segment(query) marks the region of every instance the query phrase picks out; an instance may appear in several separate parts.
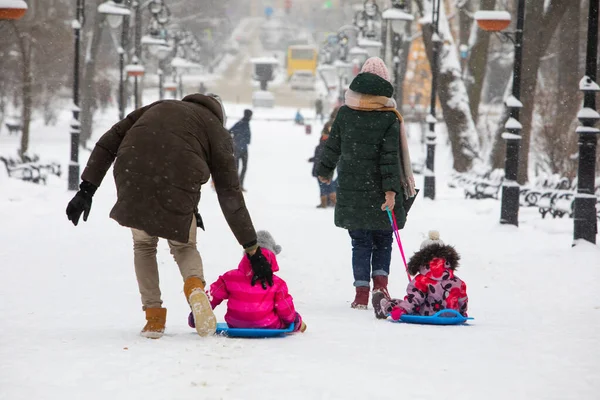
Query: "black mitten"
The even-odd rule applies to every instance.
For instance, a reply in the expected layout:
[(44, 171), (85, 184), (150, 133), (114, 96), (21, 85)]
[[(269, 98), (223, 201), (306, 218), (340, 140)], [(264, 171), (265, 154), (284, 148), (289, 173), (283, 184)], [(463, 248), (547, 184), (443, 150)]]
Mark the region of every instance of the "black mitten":
[(273, 273), (271, 265), (266, 258), (262, 253), (259, 246), (253, 256), (248, 255), (252, 268), (253, 272), (253, 276), (251, 281), (251, 285), (254, 286), (256, 281), (260, 281), (263, 289), (267, 290), (267, 282), (272, 288), (273, 284)]
[(82, 213), (83, 213), (83, 220), (86, 221), (90, 212), (92, 203), (92, 198), (97, 188), (96, 186), (91, 183), (83, 180), (80, 185), (80, 189), (69, 203), (66, 210), (67, 217), (76, 226)]

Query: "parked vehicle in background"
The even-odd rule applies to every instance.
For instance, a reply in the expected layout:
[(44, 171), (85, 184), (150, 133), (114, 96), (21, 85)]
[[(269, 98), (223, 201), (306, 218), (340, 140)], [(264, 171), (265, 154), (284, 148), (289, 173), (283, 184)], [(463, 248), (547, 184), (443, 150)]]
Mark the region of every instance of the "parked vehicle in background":
[(294, 73), (298, 71), (310, 71), (314, 77), (316, 73), (318, 58), (318, 47), (311, 45), (292, 45), (288, 47), (287, 62), (287, 72), (288, 78), (291, 78)]
[(290, 79), (290, 85), (293, 90), (314, 90), (316, 81), (316, 77), (312, 71), (300, 70), (293, 73)]

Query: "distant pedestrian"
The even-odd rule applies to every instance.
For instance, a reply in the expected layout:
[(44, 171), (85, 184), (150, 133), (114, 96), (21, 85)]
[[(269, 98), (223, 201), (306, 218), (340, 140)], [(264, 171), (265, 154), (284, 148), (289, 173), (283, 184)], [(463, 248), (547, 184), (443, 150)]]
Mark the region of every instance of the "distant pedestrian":
[(297, 125), (304, 125), (304, 117), (301, 112), (300, 109), (298, 109), (294, 120)]
[[(241, 190), (245, 192), (246, 190), (244, 184), (248, 163), (248, 147), (251, 141), (251, 132), (249, 124), (252, 117), (253, 113), (250, 109), (244, 109), (244, 117), (229, 130), (233, 137), (234, 149), (234, 153), (240, 181)], [(242, 163), (241, 173), (240, 171), (240, 162)]]
[[(337, 181), (335, 180), (329, 183), (323, 182), (317, 179), (319, 185), (320, 195), (320, 203), (317, 208), (335, 207), (337, 199), (336, 196)], [(314, 163), (312, 173), (313, 177), (317, 177), (317, 169), (326, 143), (329, 136), (332, 122), (330, 120), (324, 125), (318, 145), (315, 149), (314, 156), (307, 161)]]
[(319, 118), (321, 122), (322, 122), (324, 118), (323, 107), (323, 101), (322, 96), (318, 96), (320, 97), (315, 101), (315, 118)]

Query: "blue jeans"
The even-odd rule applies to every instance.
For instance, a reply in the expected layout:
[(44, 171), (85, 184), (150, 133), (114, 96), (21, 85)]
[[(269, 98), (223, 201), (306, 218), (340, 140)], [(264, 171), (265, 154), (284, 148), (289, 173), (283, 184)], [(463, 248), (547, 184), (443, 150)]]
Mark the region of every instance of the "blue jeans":
[(353, 253), (352, 260), (355, 287), (368, 287), (372, 276), (389, 276), (393, 238), (393, 232), (390, 230), (349, 230), (349, 234), (352, 240)]
[(337, 180), (332, 181), (331, 184), (328, 184), (324, 183), (317, 179), (318, 181), (321, 196), (328, 196), (331, 194), (336, 192), (337, 186)]

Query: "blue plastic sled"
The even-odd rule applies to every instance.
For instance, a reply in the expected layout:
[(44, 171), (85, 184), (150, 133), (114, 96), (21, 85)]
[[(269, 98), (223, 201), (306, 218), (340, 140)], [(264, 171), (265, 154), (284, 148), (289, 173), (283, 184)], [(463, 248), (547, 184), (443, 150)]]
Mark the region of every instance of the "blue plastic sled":
[[(457, 325), (466, 323), (467, 320), (471, 320), (475, 318), (469, 317), (465, 317), (461, 315), (458, 311), (451, 309), (445, 309), (438, 312), (431, 316), (426, 316), (403, 314), (400, 319), (400, 321), (392, 321), (395, 322), (402, 322), (416, 324), (441, 325)], [(452, 316), (440, 316), (443, 314), (452, 314)]]
[(268, 338), (284, 336), (294, 331), (294, 322), (288, 328), (284, 329), (271, 329), (249, 328), (229, 328), (227, 323), (217, 323), (216, 334), (222, 335), (230, 337), (245, 338)]

